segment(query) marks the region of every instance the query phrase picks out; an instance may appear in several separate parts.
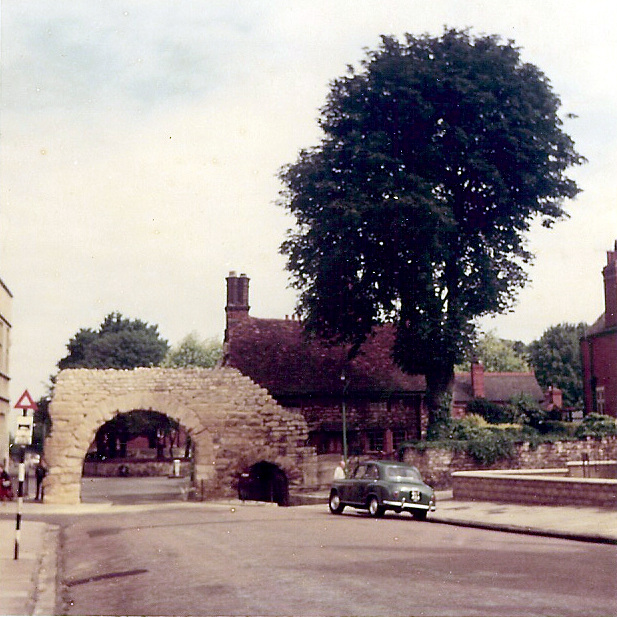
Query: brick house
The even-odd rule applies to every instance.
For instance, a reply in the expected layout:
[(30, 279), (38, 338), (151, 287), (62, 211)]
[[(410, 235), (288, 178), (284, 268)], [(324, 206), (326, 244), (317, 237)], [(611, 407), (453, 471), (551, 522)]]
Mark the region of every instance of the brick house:
[(617, 240), (613, 251), (607, 251), (607, 265), (603, 268), (605, 311), (589, 329), (581, 340), (581, 348), (583, 371), (585, 414), (595, 412), (617, 417)]
[(471, 363), (471, 371), (455, 373), (453, 392), (452, 417), (459, 418), (465, 415), (467, 405), (473, 398), (484, 398), (496, 404), (506, 404), (515, 396), (522, 394), (528, 395), (540, 404), (550, 407), (561, 407), (561, 392), (556, 388), (552, 388), (545, 394), (539, 385), (533, 372), (485, 372), (483, 365), (476, 361)]
[[(226, 331), (223, 364), (236, 368), (267, 390), (280, 405), (301, 412), (309, 426), (310, 445), (314, 446), (319, 454), (343, 452), (343, 408), (345, 412), (349, 453), (354, 454), (376, 452), (393, 453), (404, 440), (417, 440), (425, 435), (429, 415), (423, 403), (425, 380), (423, 376), (405, 374), (392, 362), (391, 353), (395, 333), (392, 325), (377, 326), (354, 360), (347, 362), (347, 346), (330, 346), (318, 340), (307, 340), (298, 319), (263, 319), (249, 316), (249, 277), (232, 272), (227, 279)], [(475, 396), (483, 396), (495, 402), (507, 402), (513, 395), (525, 392), (542, 402), (543, 395), (533, 373), (485, 373), (481, 365), (475, 364), (472, 373), (455, 374), (453, 415), (463, 415), (467, 403)]]

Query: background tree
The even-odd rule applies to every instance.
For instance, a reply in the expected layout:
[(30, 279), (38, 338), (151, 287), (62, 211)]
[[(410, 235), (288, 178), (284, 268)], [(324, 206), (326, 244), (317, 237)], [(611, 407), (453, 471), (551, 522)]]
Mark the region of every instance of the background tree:
[(67, 345), (69, 354), (58, 362), (58, 366), (61, 370), (69, 368), (105, 368), (128, 369), (139, 367), (158, 366), (164, 358), (169, 347), (167, 341), (161, 338), (156, 325), (150, 325), (138, 319), (132, 320), (124, 317), (118, 312), (111, 312), (104, 320), (97, 330), (87, 328), (79, 330), (71, 339)]
[(562, 323), (547, 329), (539, 339), (532, 342), (528, 348), (528, 355), (540, 385), (545, 388), (553, 384), (562, 390), (564, 405), (569, 406), (583, 408), (583, 389), (582, 366), (580, 347), (580, 339), (584, 335), (586, 327), (585, 323), (574, 324), (570, 323)]
[(397, 326), (393, 357), (405, 372), (426, 375), (426, 399), (431, 425), (441, 418), (452, 386), (454, 365), (462, 360), (473, 338), (475, 318), (507, 309), (526, 278), (523, 266), (532, 259), (524, 244), (531, 220), (540, 217), (546, 226), (565, 216), (563, 201), (578, 194), (577, 183), (565, 176), (565, 169), (582, 162), (558, 115), (560, 100), (539, 68), (522, 62), (519, 51), (511, 41), (504, 45), (497, 36), (472, 37), (467, 31), (446, 30), (440, 37), (406, 35), (404, 42), (385, 36), (377, 51), (368, 51), (358, 70), (349, 66), (348, 75), (334, 81), (319, 121), (325, 136), (316, 148), (301, 151), (297, 161), (281, 170), (281, 205), (296, 217), (297, 226), (281, 247), (295, 286), (301, 293), (298, 306), (307, 330), (336, 343), (352, 343), (352, 355), (370, 334), (374, 324), (390, 321)]
[[(524, 351), (525, 347), (523, 343), (518, 341), (512, 341), (499, 338), (491, 331), (480, 337), (474, 348), (474, 354), (482, 363), (486, 371), (491, 372), (525, 372), (531, 369), (525, 357)], [(470, 360), (468, 360), (457, 366), (458, 370), (470, 371)]]
[(172, 368), (199, 367), (210, 368), (216, 366), (222, 356), (222, 344), (219, 340), (212, 338), (203, 341), (196, 332), (192, 332), (185, 337), (178, 345), (174, 346), (167, 352), (166, 357), (160, 366)]
[[(71, 339), (67, 345), (69, 354), (58, 362), (59, 369), (80, 368), (103, 369), (109, 368), (122, 369), (157, 366), (164, 360), (169, 347), (167, 341), (161, 338), (156, 325), (150, 325), (139, 319), (132, 320), (124, 317), (118, 312), (112, 312), (106, 317), (97, 330), (82, 328)], [(143, 429), (144, 434), (150, 435), (158, 430), (164, 431), (164, 436), (176, 429), (164, 415), (152, 413), (145, 416), (138, 414), (135, 418), (130, 414), (121, 414), (101, 427), (97, 432), (96, 438), (97, 452), (101, 457), (124, 456), (127, 441), (136, 435), (134, 430)]]

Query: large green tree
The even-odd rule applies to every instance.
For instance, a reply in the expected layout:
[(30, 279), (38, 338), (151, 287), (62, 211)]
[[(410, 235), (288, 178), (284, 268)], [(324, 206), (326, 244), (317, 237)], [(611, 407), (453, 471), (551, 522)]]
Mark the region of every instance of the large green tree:
[(584, 162), (565, 133), (558, 112), (561, 102), (538, 67), (522, 62), (518, 48), (493, 36), (473, 37), (468, 31), (445, 30), (441, 37), (406, 35), (404, 41), (384, 36), (378, 49), (368, 52), (359, 66), (333, 82), (319, 122), (324, 134), (320, 145), (300, 152), (298, 160), (281, 170), (281, 203), (298, 222), (282, 246), (294, 284), (301, 292), (298, 306), (308, 331), (337, 343), (352, 343), (352, 355), (379, 322), (393, 322), (397, 328), (393, 356), (404, 371), (426, 375), (430, 423), (438, 421), (453, 381), (453, 370), (471, 344), (476, 317), (507, 310), (526, 279), (524, 265), (532, 259), (524, 241), (531, 221), (539, 216), (547, 227), (564, 216), (563, 201), (578, 194), (578, 185), (564, 174), (568, 167)]
[(583, 408), (583, 388), (582, 365), (580, 346), (580, 339), (585, 334), (586, 324), (563, 323), (548, 328), (539, 339), (532, 342), (528, 348), (528, 354), (539, 383), (545, 388), (551, 385), (555, 385), (562, 390), (564, 405)]
[(105, 368), (128, 369), (139, 367), (158, 366), (165, 357), (169, 346), (167, 341), (161, 338), (156, 325), (150, 325), (138, 319), (133, 320), (124, 317), (118, 312), (113, 312), (106, 316), (98, 329), (82, 328), (73, 336), (67, 345), (69, 353), (57, 363), (60, 370), (70, 368)]
[(215, 339), (209, 339), (205, 340), (201, 339), (195, 331), (189, 334), (178, 344), (169, 349), (161, 366), (172, 368), (201, 367), (210, 368), (216, 366), (222, 356), (223, 351), (221, 342)]
[[(491, 372), (525, 372), (531, 370), (525, 356), (525, 347), (523, 343), (519, 341), (513, 341), (497, 337), (493, 331), (487, 333), (479, 339), (474, 347), (474, 356), (481, 361), (486, 371)], [(457, 369), (469, 371), (471, 362), (468, 360), (457, 366)]]

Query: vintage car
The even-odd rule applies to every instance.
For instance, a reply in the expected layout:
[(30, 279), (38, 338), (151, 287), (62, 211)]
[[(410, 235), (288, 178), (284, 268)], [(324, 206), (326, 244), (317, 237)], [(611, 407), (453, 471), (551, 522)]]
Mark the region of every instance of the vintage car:
[(433, 489), (423, 482), (421, 475), (416, 467), (395, 461), (371, 460), (359, 464), (352, 473), (350, 477), (334, 481), (330, 490), (329, 509), (334, 514), (341, 514), (346, 506), (367, 510), (372, 517), (381, 517), (387, 509), (396, 512), (409, 511), (415, 519), (422, 520), (426, 519), (428, 512), (435, 510), (435, 497)]

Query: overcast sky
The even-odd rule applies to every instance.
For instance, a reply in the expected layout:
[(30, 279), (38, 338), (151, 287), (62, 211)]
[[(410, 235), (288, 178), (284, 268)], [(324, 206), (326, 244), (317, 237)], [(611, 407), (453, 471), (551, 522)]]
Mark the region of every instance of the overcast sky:
[(230, 269), (249, 274), (253, 316), (282, 317), (293, 312), (295, 300), (278, 248), (293, 222), (277, 204), (279, 167), (294, 161), (300, 148), (317, 144), (320, 138), (316, 120), (331, 81), (364, 56), (363, 47), (376, 48), (381, 34), (441, 34), (444, 25), (510, 38), (523, 48), (523, 57), (546, 73), (563, 102), (563, 112), (579, 115), (564, 126), (589, 164), (572, 172), (584, 192), (566, 207), (572, 218), (548, 230), (533, 228), (528, 246), (537, 257), (514, 313), (482, 323), (502, 337), (531, 342), (549, 326), (563, 322), (594, 321), (603, 310), (602, 268), (617, 237), (617, 36), (617, 3), (597, 0), (453, 0), (254, 0), (133, 0), (1, 1), (2, 82), (0, 116), (0, 276), (14, 294), (11, 363), (13, 404), (26, 387), (37, 398), (66, 351), (66, 342), (82, 327), (96, 328), (111, 310), (155, 324), (172, 345), (194, 330), (204, 337), (223, 337), (226, 277)]

